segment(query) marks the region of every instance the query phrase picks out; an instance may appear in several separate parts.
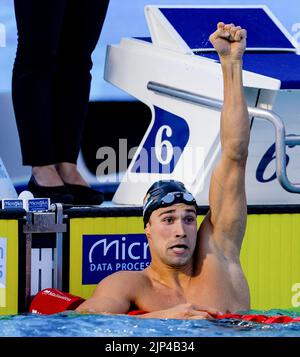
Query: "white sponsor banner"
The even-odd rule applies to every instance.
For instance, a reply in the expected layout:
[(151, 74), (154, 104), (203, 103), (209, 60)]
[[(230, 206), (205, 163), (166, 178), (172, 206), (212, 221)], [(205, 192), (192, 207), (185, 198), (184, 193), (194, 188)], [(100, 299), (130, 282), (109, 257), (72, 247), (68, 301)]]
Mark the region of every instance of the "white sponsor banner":
[(6, 265), (7, 245), (7, 238), (0, 237), (0, 307), (5, 307), (6, 305)]

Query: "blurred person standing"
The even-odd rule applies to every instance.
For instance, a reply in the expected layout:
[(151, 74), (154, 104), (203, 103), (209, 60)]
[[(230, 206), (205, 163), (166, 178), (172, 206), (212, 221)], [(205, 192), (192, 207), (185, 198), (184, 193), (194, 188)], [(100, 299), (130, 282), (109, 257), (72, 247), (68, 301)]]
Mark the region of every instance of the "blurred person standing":
[(32, 175), (28, 183), (28, 189), (37, 197), (50, 197), (51, 202), (56, 202), (78, 204), (102, 204), (104, 197), (102, 193), (91, 188), (81, 175), (77, 167), (77, 161), (81, 145), (82, 134), (87, 114), (90, 90), (92, 61), (91, 56), (99, 39), (107, 11), (109, 0), (14, 0), (15, 14), (18, 33), (18, 46), (13, 70), (12, 87), (13, 102), (16, 120), (21, 146), (23, 165), (28, 165), (32, 167)]

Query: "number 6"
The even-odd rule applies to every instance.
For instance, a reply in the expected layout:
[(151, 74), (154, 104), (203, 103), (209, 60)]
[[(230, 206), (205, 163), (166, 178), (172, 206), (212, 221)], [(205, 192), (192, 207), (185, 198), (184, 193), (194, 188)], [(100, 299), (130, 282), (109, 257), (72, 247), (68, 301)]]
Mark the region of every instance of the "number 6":
[[(167, 137), (171, 137), (172, 135), (172, 130), (170, 126), (164, 125), (158, 130), (155, 140), (155, 153), (157, 158), (160, 163), (164, 165), (169, 164), (172, 159), (173, 155), (173, 147), (170, 141), (166, 140), (162, 140), (162, 137), (164, 130)], [(166, 149), (166, 154), (167, 154), (165, 159), (163, 159), (162, 154), (163, 147), (167, 148)]]

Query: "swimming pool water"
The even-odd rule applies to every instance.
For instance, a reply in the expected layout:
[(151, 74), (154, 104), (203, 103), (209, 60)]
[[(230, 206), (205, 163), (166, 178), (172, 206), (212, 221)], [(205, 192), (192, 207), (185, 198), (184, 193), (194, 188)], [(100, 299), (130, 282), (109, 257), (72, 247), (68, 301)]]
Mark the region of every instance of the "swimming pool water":
[[(0, 316), (0, 336), (3, 337), (300, 337), (300, 323), (278, 324), (273, 324), (269, 325), (238, 320), (186, 320), (164, 319), (145, 319), (128, 316), (81, 314), (71, 311), (53, 315), (41, 315), (29, 314)], [(252, 310), (247, 313), (261, 313), (269, 315), (288, 315), (293, 317), (300, 316), (300, 313), (297, 313), (284, 310), (256, 311)]]

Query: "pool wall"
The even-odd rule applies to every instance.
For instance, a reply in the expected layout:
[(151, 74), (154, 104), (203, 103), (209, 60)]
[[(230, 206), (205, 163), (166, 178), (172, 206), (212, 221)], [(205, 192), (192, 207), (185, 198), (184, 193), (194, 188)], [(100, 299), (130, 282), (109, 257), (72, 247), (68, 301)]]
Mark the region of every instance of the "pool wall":
[[(144, 233), (141, 207), (101, 207), (97, 208), (68, 209), (64, 212), (67, 231), (63, 238), (63, 290), (87, 299), (94, 290), (98, 282), (106, 276), (120, 270), (140, 270), (146, 268), (150, 262), (150, 256), (147, 241)], [(300, 205), (292, 206), (249, 206), (247, 227), (241, 253), (241, 262), (250, 286), (251, 300), (251, 309), (258, 310), (283, 309), (300, 310)], [(26, 312), (25, 298), (26, 280), (25, 248), (26, 236), (23, 232), (24, 211), (20, 212), (0, 210), (0, 315), (14, 314)], [(39, 290), (53, 286), (53, 260), (48, 257), (55, 254), (55, 239), (40, 238), (34, 238), (42, 242), (39, 249), (33, 249), (37, 254), (32, 255), (31, 296), (35, 295), (34, 287)], [(209, 207), (200, 207), (198, 211), (198, 224), (200, 224)], [(42, 276), (43, 281), (35, 281)]]

